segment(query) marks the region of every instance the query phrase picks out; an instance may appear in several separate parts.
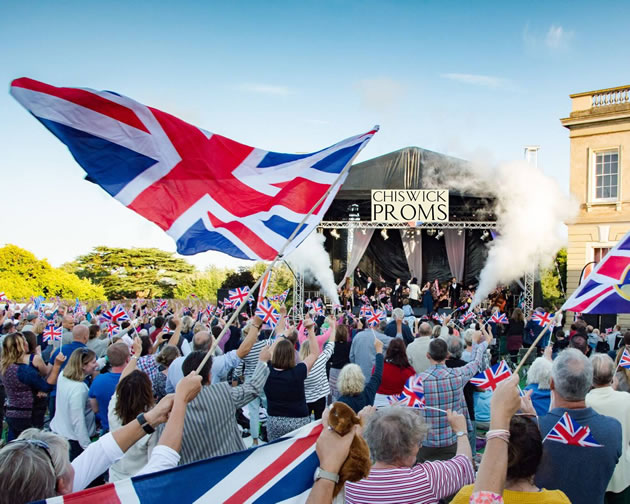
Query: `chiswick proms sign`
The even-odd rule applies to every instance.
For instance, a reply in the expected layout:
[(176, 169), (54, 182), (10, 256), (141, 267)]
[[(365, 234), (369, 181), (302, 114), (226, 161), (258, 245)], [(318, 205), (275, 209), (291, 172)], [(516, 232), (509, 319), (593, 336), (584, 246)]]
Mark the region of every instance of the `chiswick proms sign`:
[(449, 222), (449, 191), (437, 189), (417, 190), (396, 190), (374, 189), (371, 192), (371, 220), (375, 221), (393, 223), (414, 221), (419, 222)]

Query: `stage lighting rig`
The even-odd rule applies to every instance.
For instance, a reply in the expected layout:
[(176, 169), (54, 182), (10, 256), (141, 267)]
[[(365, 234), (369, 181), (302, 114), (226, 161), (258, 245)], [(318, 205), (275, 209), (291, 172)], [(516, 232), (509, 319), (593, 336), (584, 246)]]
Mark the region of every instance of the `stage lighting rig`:
[(340, 235), (336, 228), (333, 228), (331, 232), (330, 231), (331, 236), (335, 238), (335, 239), (339, 239), (340, 237)]
[(489, 238), (490, 234), (488, 230), (484, 230), (481, 236), (481, 240), (484, 241), (485, 241)]
[(381, 232), (381, 235), (385, 241), (386, 240), (389, 238), (388, 234), (387, 229), (383, 228)]
[(436, 230), (434, 229), (428, 229), (427, 231), (427, 235), (430, 236), (434, 236), (436, 234)]
[(435, 237), (438, 241), (439, 240), (444, 236), (444, 232), (443, 230), (439, 230), (436, 235)]

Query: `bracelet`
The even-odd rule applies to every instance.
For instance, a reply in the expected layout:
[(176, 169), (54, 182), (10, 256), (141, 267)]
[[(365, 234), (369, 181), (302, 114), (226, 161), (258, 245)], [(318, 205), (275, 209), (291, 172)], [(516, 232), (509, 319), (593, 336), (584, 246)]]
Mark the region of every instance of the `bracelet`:
[(258, 330), (260, 330), (262, 326), (262, 324), (257, 326), (258, 325), (252, 324), (252, 326)]
[(136, 418), (136, 419), (140, 424), (143, 429), (147, 434), (151, 434), (155, 432), (155, 429), (147, 422), (143, 413), (140, 413)]
[(510, 433), (508, 430), (502, 429), (496, 429), (494, 430), (489, 430), (486, 434), (486, 441), (488, 441), (496, 438), (501, 439), (507, 443), (509, 443), (510, 437)]

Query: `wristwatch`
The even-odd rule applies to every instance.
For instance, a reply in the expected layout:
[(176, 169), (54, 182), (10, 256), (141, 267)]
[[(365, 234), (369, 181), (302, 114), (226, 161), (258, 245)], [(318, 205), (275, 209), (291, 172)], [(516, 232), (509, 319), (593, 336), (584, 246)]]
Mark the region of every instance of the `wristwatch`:
[(458, 437), (461, 437), (467, 435), (467, 433), (463, 431), (459, 431), (454, 434)]
[(314, 477), (314, 481), (316, 481), (320, 479), (326, 479), (331, 481), (335, 483), (339, 483), (339, 476), (338, 474), (329, 472), (324, 470), (319, 467), (318, 467), (315, 472)]
[(143, 413), (140, 413), (136, 418), (137, 420), (140, 424), (143, 429), (147, 434), (151, 434), (155, 432), (155, 429), (147, 422)]

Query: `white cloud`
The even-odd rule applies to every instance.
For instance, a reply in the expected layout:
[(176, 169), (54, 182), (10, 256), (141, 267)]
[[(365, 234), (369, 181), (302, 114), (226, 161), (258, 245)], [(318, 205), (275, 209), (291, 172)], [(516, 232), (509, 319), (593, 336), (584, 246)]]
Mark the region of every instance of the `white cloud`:
[(523, 42), (528, 49), (536, 51), (545, 50), (551, 52), (558, 52), (568, 49), (571, 42), (574, 36), (574, 32), (565, 28), (561, 25), (552, 24), (546, 32), (531, 29), (528, 22), (524, 27), (522, 36)]
[(363, 102), (367, 107), (379, 110), (389, 109), (398, 103), (405, 93), (405, 87), (399, 82), (388, 77), (377, 77), (379, 78), (364, 79), (356, 83), (355, 87), (359, 90)]
[(447, 73), (445, 74), (441, 74), (441, 77), (447, 79), (457, 81), (462, 83), (485, 87), (494, 88), (501, 87), (507, 83), (507, 80), (502, 78), (492, 76), (475, 74), (451, 73)]
[(573, 31), (568, 31), (561, 26), (551, 25), (546, 35), (545, 39), (545, 43), (547, 47), (554, 50), (561, 49), (566, 49), (569, 43), (573, 36)]
[(280, 96), (284, 96), (292, 94), (290, 87), (279, 85), (272, 85), (260, 83), (246, 83), (240, 85), (238, 89), (248, 92), (262, 94)]

